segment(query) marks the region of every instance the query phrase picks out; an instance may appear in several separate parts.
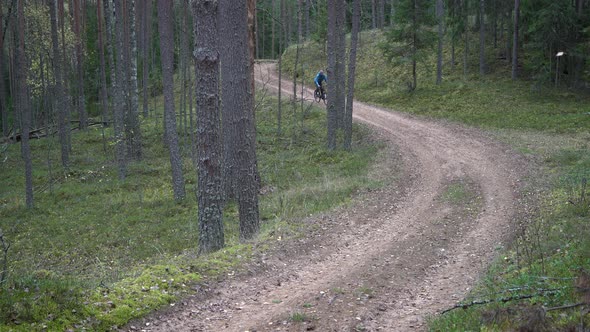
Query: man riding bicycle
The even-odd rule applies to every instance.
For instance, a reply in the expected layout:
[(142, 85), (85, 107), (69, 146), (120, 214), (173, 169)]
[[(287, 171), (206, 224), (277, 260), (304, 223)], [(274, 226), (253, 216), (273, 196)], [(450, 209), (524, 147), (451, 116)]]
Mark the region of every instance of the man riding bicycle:
[(317, 94), (318, 91), (320, 91), (322, 96), (325, 94), (324, 88), (323, 88), (322, 84), (324, 81), (327, 82), (327, 77), (322, 69), (320, 69), (316, 76), (315, 75), (314, 81), (317, 87), (315, 93)]

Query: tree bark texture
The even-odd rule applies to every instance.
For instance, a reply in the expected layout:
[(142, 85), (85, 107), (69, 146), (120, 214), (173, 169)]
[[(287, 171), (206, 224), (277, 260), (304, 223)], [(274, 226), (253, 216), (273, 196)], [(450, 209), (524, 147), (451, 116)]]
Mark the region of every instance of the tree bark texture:
[(220, 122), (219, 95), (219, 69), (220, 61), (218, 43), (217, 18), (218, 0), (195, 0), (192, 4), (194, 19), (195, 51), (194, 50), (195, 61), (197, 125), (198, 187), (199, 253), (207, 253), (221, 249), (224, 245), (224, 234), (222, 214), (223, 197), (222, 178), (222, 144)]
[(256, 164), (255, 129), (253, 109), (254, 109), (250, 55), (250, 51), (248, 43), (248, 11), (246, 2), (227, 0), (219, 0), (220, 21), (225, 23), (220, 25), (221, 55), (222, 103), (222, 123), (224, 134), (224, 149), (225, 165), (231, 178), (231, 186), (226, 188), (235, 195), (238, 202), (240, 223), (240, 238), (244, 240), (252, 238), (259, 231), (258, 185)]
[(135, 160), (141, 160), (142, 156), (142, 147), (141, 130), (139, 118), (138, 95), (137, 72), (137, 41), (135, 29), (135, 0), (124, 0), (125, 8), (124, 12), (126, 16), (124, 20), (125, 24), (125, 47), (123, 51), (125, 57), (126, 81), (126, 104), (127, 106), (125, 114), (126, 118), (125, 125), (125, 130), (127, 146), (129, 156)]
[(143, 11), (143, 20), (142, 24), (143, 28), (142, 38), (143, 36), (142, 45), (142, 92), (143, 96), (142, 100), (143, 114), (144, 118), (149, 116), (148, 98), (149, 99), (148, 93), (149, 87), (149, 53), (151, 42), (151, 37), (152, 25), (151, 21), (152, 15), (152, 0), (146, 0), (142, 7)]
[(165, 137), (169, 151), (172, 174), (172, 184), (175, 200), (182, 200), (186, 196), (185, 192), (184, 179), (182, 167), (182, 159), (179, 148), (178, 135), (176, 127), (176, 118), (174, 100), (174, 81), (173, 77), (174, 71), (174, 43), (173, 20), (173, 3), (168, 0), (158, 0), (158, 29), (160, 36), (160, 45), (161, 55), (164, 104), (166, 135)]
[(113, 103), (115, 152), (115, 156), (118, 167), (118, 175), (120, 180), (125, 179), (127, 170), (127, 152), (124, 135), (126, 102), (126, 95), (125, 91), (127, 86), (124, 50), (124, 32), (122, 4), (122, 0), (114, 0), (114, 7), (115, 27), (114, 32), (117, 46), (116, 67), (115, 72), (116, 78), (113, 82), (114, 101)]

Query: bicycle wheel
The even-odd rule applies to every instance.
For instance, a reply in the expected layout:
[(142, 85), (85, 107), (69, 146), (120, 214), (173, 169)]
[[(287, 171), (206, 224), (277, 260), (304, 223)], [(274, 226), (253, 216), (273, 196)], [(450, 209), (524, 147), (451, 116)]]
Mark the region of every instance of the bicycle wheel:
[(318, 102), (319, 103), (322, 96), (321, 97), (321, 93), (317, 88), (314, 92), (314, 98), (315, 102)]
[(323, 93), (321, 97), (321, 100), (322, 98), (324, 104), (327, 104), (327, 94), (325, 93)]

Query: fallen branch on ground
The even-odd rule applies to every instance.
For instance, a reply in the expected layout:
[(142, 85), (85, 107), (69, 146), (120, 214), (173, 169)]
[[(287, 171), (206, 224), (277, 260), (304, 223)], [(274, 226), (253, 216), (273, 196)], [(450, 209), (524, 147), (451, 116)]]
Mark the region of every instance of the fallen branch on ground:
[(529, 299), (534, 297), (541, 296), (552, 295), (565, 288), (560, 288), (558, 289), (545, 289), (537, 290), (537, 292), (533, 294), (518, 295), (507, 297), (500, 298), (496, 299), (476, 300), (469, 303), (460, 304), (462, 303), (456, 304), (456, 305), (441, 312), (441, 314), (444, 314), (455, 309), (460, 308), (466, 309), (473, 306), (499, 302), (504, 303), (518, 300)]

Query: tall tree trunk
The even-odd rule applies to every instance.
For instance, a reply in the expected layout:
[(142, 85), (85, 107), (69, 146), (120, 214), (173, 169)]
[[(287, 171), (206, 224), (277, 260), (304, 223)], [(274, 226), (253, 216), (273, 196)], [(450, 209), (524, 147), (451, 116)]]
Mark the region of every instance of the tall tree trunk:
[(304, 0), (305, 2), (305, 7), (304, 11), (305, 15), (305, 40), (308, 40), (310, 36), (310, 1), (312, 0)]
[(485, 75), (486, 71), (485, 54), (485, 0), (480, 0), (479, 15), (479, 40), (480, 44), (479, 61), (479, 69), (480, 75)]
[(148, 100), (149, 98), (148, 94), (149, 86), (149, 53), (151, 41), (151, 36), (152, 26), (151, 22), (152, 14), (152, 0), (146, 0), (142, 8), (144, 12), (143, 17), (144, 23), (143, 21), (144, 30), (142, 36), (143, 36), (142, 47), (142, 54), (143, 60), (142, 64), (143, 68), (142, 73), (142, 88), (143, 98), (142, 102), (143, 110), (143, 116), (148, 118), (149, 114)]
[(464, 32), (464, 42), (463, 63), (463, 72), (464, 78), (467, 78), (468, 68), (469, 45), (469, 25), (468, 4), (469, 0), (462, 0), (464, 5), (463, 7), (464, 13), (464, 21), (465, 25)]
[(514, 33), (513, 37), (512, 62), (512, 80), (516, 80), (518, 77), (518, 50), (519, 28), (520, 4), (520, 0), (515, 0), (514, 13), (514, 29), (513, 27)]
[(6, 92), (4, 72), (4, 60), (5, 62), (4, 53), (4, 25), (2, 5), (3, 1), (0, 1), (0, 108), (2, 124), (2, 134), (5, 138), (9, 135), (8, 110), (6, 99)]
[(31, 111), (29, 102), (27, 82), (28, 66), (25, 50), (25, 28), (24, 5), (24, 0), (18, 0), (17, 11), (17, 21), (15, 25), (16, 30), (13, 35), (18, 38), (17, 46), (15, 52), (17, 69), (16, 73), (17, 77), (16, 81), (17, 85), (17, 110), (21, 113), (22, 123), (21, 148), (22, 155), (25, 165), (25, 188), (26, 204), (27, 208), (32, 208), (34, 204), (33, 199), (32, 170), (32, 166), (31, 151), (29, 143), (31, 116)]
[[(328, 47), (327, 62), (327, 75), (332, 85), (336, 87), (336, 80), (337, 56), (338, 52), (337, 47), (338, 38), (337, 11), (339, 7), (338, 2), (342, 0), (327, 0), (327, 12), (327, 43)], [(338, 113), (335, 92), (336, 88), (332, 88), (327, 101), (327, 148), (330, 150), (335, 150), (337, 146)], [(373, 1), (373, 10), (374, 8), (374, 0)]]
[(66, 53), (67, 49), (66, 47), (65, 26), (65, 17), (63, 0), (58, 0), (58, 22), (60, 23), (61, 37), (61, 51), (62, 69), (63, 77), (62, 75), (63, 93), (63, 101), (61, 105), (64, 111), (63, 128), (64, 128), (62, 135), (64, 136), (63, 141), (65, 145), (61, 149), (67, 149), (68, 156), (67, 161), (67, 167), (63, 160), (64, 154), (62, 150), (62, 163), (66, 169), (69, 168), (69, 153), (72, 151), (71, 146), (71, 107), (71, 101), (68, 93), (67, 80), (66, 80), (68, 69)]
[(358, 36), (360, 28), (360, 21), (361, 9), (360, 0), (354, 0), (353, 3), (352, 25), (350, 50), (348, 68), (348, 76), (347, 93), (345, 113), (344, 132), (344, 149), (349, 150), (351, 149), (352, 141), (352, 128), (354, 92), (356, 65), (356, 56), (357, 52)]
[(174, 44), (173, 21), (173, 3), (168, 0), (158, 0), (158, 29), (160, 36), (160, 43), (162, 70), (162, 81), (163, 87), (166, 135), (165, 137), (169, 151), (172, 174), (172, 184), (175, 200), (179, 201), (185, 198), (185, 193), (184, 180), (182, 168), (182, 159), (180, 154), (176, 124), (176, 120), (174, 100), (174, 82), (173, 78), (174, 70)]
[(418, 27), (417, 20), (417, 1), (415, 0), (414, 1), (412, 16), (412, 22), (413, 27), (412, 32), (412, 71), (413, 83), (410, 90), (413, 91), (417, 88), (417, 73), (416, 69), (417, 65), (417, 58), (416, 60), (417, 54), (417, 31)]
[[(278, 44), (279, 48), (278, 65), (278, 97), (277, 118), (277, 135), (280, 137), (282, 134), (282, 56), (281, 56), (284, 43), (284, 29), (280, 26), (279, 33), (279, 37)], [(284, 0), (280, 0), (280, 12), (283, 13)], [(273, 21), (273, 28), (274, 26), (274, 19)], [(273, 33), (273, 39), (274, 37), (274, 31)]]
[(436, 84), (439, 85), (442, 83), (442, 78), (443, 56), (443, 36), (444, 38), (443, 31), (444, 18), (443, 7), (443, 0), (437, 0), (436, 7), (436, 13), (438, 21), (438, 38), (437, 71)]
[(108, 93), (107, 88), (106, 69), (106, 65), (104, 53), (103, 30), (103, 22), (104, 20), (102, 12), (103, 7), (102, 0), (97, 0), (97, 25), (98, 41), (100, 64), (100, 75), (101, 79), (100, 98), (101, 105), (102, 111), (102, 117), (103, 127), (107, 127), (108, 125), (109, 112), (108, 107)]
[[(376, 1), (379, 1), (377, 0), (371, 0), (371, 13), (372, 25), (372, 29), (376, 29), (377, 27), (377, 6)], [(329, 11), (329, 7), (328, 5), (328, 9)]]
[(49, 0), (51, 24), (51, 34), (53, 58), (53, 70), (54, 76), (56, 97), (55, 98), (55, 107), (58, 117), (58, 134), (61, 151), (61, 159), (63, 168), (67, 170), (69, 167), (69, 152), (67, 140), (67, 133), (68, 127), (66, 124), (65, 91), (63, 79), (64, 75), (62, 69), (63, 59), (59, 47), (58, 31), (57, 0)]
[(222, 124), (224, 132), (232, 131), (236, 140), (230, 141), (224, 136), (225, 160), (232, 176), (233, 188), (229, 188), (235, 195), (238, 202), (240, 225), (240, 238), (244, 240), (252, 238), (259, 231), (258, 185), (256, 164), (255, 129), (253, 109), (254, 105), (251, 77), (250, 49), (248, 43), (248, 12), (247, 3), (228, 0), (220, 0), (219, 5), (220, 21), (225, 23), (220, 26), (221, 54), (221, 78), (223, 82), (222, 89)]
[(222, 144), (220, 124), (219, 95), (219, 66), (220, 62), (218, 44), (217, 10), (218, 0), (194, 0), (193, 5), (195, 44), (195, 63), (197, 115), (197, 119), (198, 186), (199, 253), (207, 253), (221, 249), (224, 245), (224, 233), (222, 215), (223, 196), (222, 183)]
[(125, 127), (126, 131), (126, 137), (129, 155), (135, 160), (141, 160), (142, 156), (142, 147), (141, 130), (139, 118), (138, 96), (137, 69), (137, 41), (135, 29), (135, 0), (124, 1), (131, 7), (125, 9), (126, 17), (126, 31), (128, 31), (125, 36), (127, 40), (124, 51), (127, 77), (126, 87), (127, 96), (126, 123)]
[(75, 42), (76, 63), (77, 73), (77, 104), (79, 119), (79, 129), (85, 130), (87, 126), (88, 117), (85, 105), (84, 82), (83, 55), (80, 17), (81, 11), (80, 0), (73, 0), (73, 9)]
[(120, 180), (125, 179), (127, 170), (127, 151), (124, 137), (126, 101), (125, 102), (127, 81), (125, 73), (127, 72), (125, 66), (124, 45), (123, 2), (125, 0), (114, 0), (115, 36), (117, 48), (116, 69), (115, 68), (116, 78), (113, 83), (114, 99), (113, 106), (114, 120), (115, 152), (118, 168), (118, 175)]
[(332, 80), (332, 84), (334, 96), (336, 98), (336, 102), (338, 113), (338, 128), (343, 129), (344, 127), (346, 95), (346, 45), (345, 41), (346, 33), (346, 17), (347, 5), (345, 0), (338, 1), (337, 16), (337, 36), (336, 75), (335, 80)]

